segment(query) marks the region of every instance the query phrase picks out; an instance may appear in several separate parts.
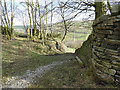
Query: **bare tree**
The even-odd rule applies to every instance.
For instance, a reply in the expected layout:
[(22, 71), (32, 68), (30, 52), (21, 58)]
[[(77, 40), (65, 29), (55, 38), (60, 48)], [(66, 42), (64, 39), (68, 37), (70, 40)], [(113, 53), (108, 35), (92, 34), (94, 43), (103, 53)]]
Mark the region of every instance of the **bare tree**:
[(41, 11), (39, 3), (38, 2), (38, 6), (39, 18), (40, 23), (39, 24), (37, 23), (39, 27), (39, 34), (38, 35), (41, 40), (42, 38), (42, 31), (43, 33), (42, 27), (43, 29), (42, 24), (42, 20)]
[(44, 40), (46, 37), (46, 32), (48, 27), (48, 23), (47, 14), (47, 1), (45, 0), (45, 8), (46, 20), (45, 31), (44, 36)]
[(10, 6), (11, 5), (10, 11), (11, 13), (11, 17), (8, 15), (9, 11), (8, 12), (8, 7), (6, 1), (7, 0), (4, 0), (3, 2), (3, 6), (1, 1), (0, 0), (0, 5), (2, 9), (3, 18), (2, 16), (1, 19), (2, 17), (2, 22), (4, 26), (5, 33), (8, 39), (10, 40), (14, 38), (14, 31), (13, 20), (14, 16), (13, 11), (13, 7), (15, 3), (15, 1), (11, 0), (10, 4), (11, 2)]
[[(65, 31), (63, 37), (61, 41), (63, 41), (65, 38), (67, 34), (68, 30), (73, 24), (71, 20), (72, 20), (71, 16), (72, 18), (72, 13), (70, 13), (71, 10), (67, 8), (66, 7), (67, 3), (66, 5), (67, 2), (64, 2), (58, 1), (58, 5), (59, 5), (58, 9), (55, 11), (60, 15), (62, 19), (61, 23), (62, 21), (64, 28)], [(70, 20), (70, 18), (71, 18), (71, 19)]]
[(30, 31), (30, 37), (32, 37), (32, 31), (33, 33), (32, 28), (32, 21), (31, 17), (30, 8), (29, 3), (30, 5), (29, 1), (30, 0), (26, 1), (27, 9), (29, 17), (30, 25), (30, 30), (28, 28), (28, 33)]
[(4, 0), (4, 9), (3, 7), (4, 11), (4, 17), (6, 24), (6, 29), (7, 39), (11, 40), (11, 30), (9, 29), (10, 25), (10, 21), (8, 16), (8, 12), (7, 8), (6, 1)]
[(63, 41), (64, 40), (67, 33), (67, 29), (68, 31), (66, 22), (65, 18), (65, 14), (64, 7), (60, 7), (62, 6), (59, 2), (61, 16), (63, 20), (64, 25), (65, 33), (61, 41)]
[(39, 1), (36, 0), (35, 7), (35, 19), (34, 30), (34, 34), (35, 36), (33, 37), (36, 37), (37, 23), (37, 2)]
[(51, 31), (51, 35), (52, 33), (52, 25), (53, 21), (52, 23), (53, 15), (53, 10), (52, 12), (53, 6), (53, 1), (51, 0), (51, 29), (50, 27)]
[(32, 20), (33, 30), (32, 35), (35, 36), (35, 24), (34, 11), (33, 12), (34, 8), (33, 0), (30, 2), (33, 4), (30, 5), (31, 9)]
[[(14, 37), (14, 32), (13, 19), (13, 3), (14, 3), (16, 2), (13, 0), (11, 0), (11, 34), (13, 39)], [(14, 1), (15, 2), (13, 2), (13, 1)]]

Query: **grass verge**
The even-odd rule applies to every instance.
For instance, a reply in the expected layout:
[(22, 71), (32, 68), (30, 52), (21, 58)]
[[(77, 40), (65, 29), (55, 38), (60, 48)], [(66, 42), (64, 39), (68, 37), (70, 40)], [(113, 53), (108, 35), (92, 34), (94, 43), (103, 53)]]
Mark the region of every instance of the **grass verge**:
[(12, 77), (22, 75), (28, 70), (34, 70), (39, 67), (45, 65), (49, 64), (55, 61), (63, 60), (66, 56), (67, 55), (61, 55), (63, 56), (59, 55), (53, 56), (52, 55), (50, 56), (46, 54), (55, 53), (55, 51), (49, 51), (49, 47), (43, 46), (41, 42), (36, 42), (29, 40), (26, 38), (15, 37), (15, 39), (10, 41), (9, 41), (4, 38), (2, 40), (2, 75), (4, 79), (2, 80), (5, 81), (7, 77), (11, 78)]
[(108, 86), (98, 85), (94, 82), (93, 78), (94, 79), (92, 76), (92, 72), (87, 68), (84, 67), (82, 63), (80, 65), (77, 61), (77, 60), (74, 59), (70, 61), (66, 63), (65, 62), (62, 66), (58, 66), (53, 69), (45, 74), (40, 78), (36, 78), (32, 85), (31, 86), (27, 88), (103, 88), (103, 87), (105, 88), (110, 87), (108, 88), (113, 88), (113, 86)]

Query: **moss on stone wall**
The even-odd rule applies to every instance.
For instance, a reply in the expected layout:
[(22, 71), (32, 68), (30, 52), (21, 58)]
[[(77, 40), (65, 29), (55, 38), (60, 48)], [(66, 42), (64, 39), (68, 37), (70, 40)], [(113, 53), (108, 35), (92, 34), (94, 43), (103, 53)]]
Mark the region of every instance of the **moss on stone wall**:
[(92, 46), (91, 48), (92, 35), (93, 34), (89, 35), (88, 39), (86, 40), (80, 48), (75, 51), (75, 54), (81, 59), (85, 66), (89, 66), (89, 62), (91, 58)]

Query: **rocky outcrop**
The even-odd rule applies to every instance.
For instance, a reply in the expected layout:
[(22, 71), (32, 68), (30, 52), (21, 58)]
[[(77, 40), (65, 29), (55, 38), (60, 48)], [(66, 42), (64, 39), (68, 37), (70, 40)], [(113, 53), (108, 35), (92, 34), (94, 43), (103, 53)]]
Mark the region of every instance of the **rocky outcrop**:
[(67, 47), (64, 43), (57, 41), (56, 42), (56, 49), (57, 49), (65, 53), (67, 51)]
[(93, 36), (94, 40), (93, 38), (92, 49), (92, 60), (91, 58), (92, 63), (92, 67), (95, 77), (102, 81), (106, 82), (107, 83), (115, 83), (119, 85), (120, 83), (120, 15), (116, 16), (111, 16), (113, 17), (107, 16), (102, 16), (98, 18), (98, 19), (94, 21), (93, 26)]

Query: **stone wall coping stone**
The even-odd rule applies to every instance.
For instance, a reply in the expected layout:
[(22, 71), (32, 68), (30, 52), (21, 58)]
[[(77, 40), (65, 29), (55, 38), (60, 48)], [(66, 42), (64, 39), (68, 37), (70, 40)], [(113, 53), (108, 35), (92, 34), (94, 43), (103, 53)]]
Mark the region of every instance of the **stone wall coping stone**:
[[(108, 25), (111, 24), (109, 25), (113, 25), (112, 22), (114, 23), (115, 22), (120, 22), (120, 15), (110, 17), (112, 16), (109, 15), (105, 15), (101, 16), (98, 18), (93, 22), (93, 26), (97, 26), (95, 25), (103, 23), (105, 22), (108, 22)], [(106, 24), (107, 24), (107, 23), (106, 23)]]

